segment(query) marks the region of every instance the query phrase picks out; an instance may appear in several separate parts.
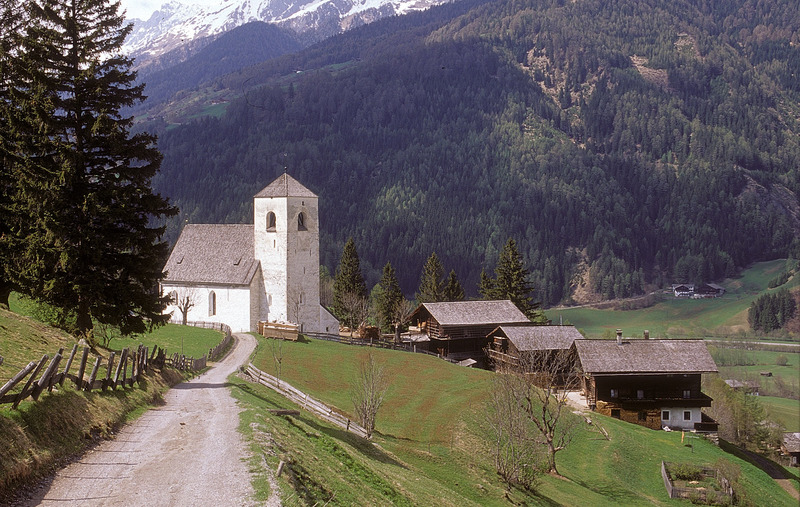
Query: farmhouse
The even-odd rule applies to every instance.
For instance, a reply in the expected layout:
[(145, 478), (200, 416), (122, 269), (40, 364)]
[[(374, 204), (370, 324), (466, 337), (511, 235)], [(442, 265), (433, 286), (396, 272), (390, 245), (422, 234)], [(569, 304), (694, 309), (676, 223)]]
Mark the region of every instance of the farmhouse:
[(796, 433), (784, 433), (781, 448), (782, 453), (789, 456), (790, 466), (800, 466), (800, 433), (794, 432)]
[(705, 431), (716, 431), (717, 425), (711, 418), (701, 412), (701, 407), (711, 407), (711, 398), (701, 392), (701, 377), (703, 373), (714, 373), (718, 370), (703, 340), (670, 340), (622, 339), (622, 332), (618, 330), (617, 340), (601, 340), (591, 339), (575, 340), (574, 345), (580, 366), (584, 374), (583, 389), (589, 407), (603, 414), (655, 429), (663, 428)]
[(517, 325), (529, 323), (529, 319), (509, 300), (497, 301), (471, 301), (423, 303), (410, 315), (410, 322), (428, 336), (429, 350), (449, 359), (460, 360), (469, 358), (480, 359), (484, 357), (484, 350), (489, 342), (489, 333), (500, 325)]
[(177, 303), (189, 301), (188, 317), (189, 321), (226, 323), (235, 332), (256, 331), (260, 322), (290, 322), (299, 325), (301, 332), (338, 332), (338, 322), (319, 302), (319, 228), (318, 197), (288, 174), (283, 174), (254, 196), (254, 224), (246, 225), (214, 224), (190, 224), (185, 226), (164, 268), (167, 274), (161, 285), (162, 294), (171, 294), (172, 302), (165, 311), (172, 314), (172, 320), (180, 322), (182, 315)]
[(529, 364), (533, 361), (547, 361), (547, 359), (560, 351), (566, 351), (570, 350), (575, 340), (584, 338), (574, 326), (568, 325), (530, 325), (499, 326), (490, 333), (488, 355), (493, 362), (496, 370), (501, 371), (519, 368), (524, 365), (536, 366)]

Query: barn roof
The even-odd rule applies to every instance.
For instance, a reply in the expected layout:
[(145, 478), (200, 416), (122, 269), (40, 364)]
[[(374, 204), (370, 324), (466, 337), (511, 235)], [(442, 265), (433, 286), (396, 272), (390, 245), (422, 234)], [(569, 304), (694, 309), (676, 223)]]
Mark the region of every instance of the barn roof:
[(648, 340), (643, 339), (629, 340), (625, 339), (619, 344), (614, 340), (583, 339), (574, 342), (584, 372), (594, 374), (687, 373), (709, 373), (719, 371), (703, 340)]
[(412, 319), (423, 312), (427, 312), (441, 325), (481, 325), (525, 323), (531, 322), (510, 300), (498, 300), (496, 301), (470, 301), (427, 303), (422, 303), (412, 315)]
[(195, 283), (247, 285), (251, 282), (259, 266), (259, 262), (254, 257), (254, 240), (253, 225), (211, 224), (190, 224), (185, 226), (164, 268), (167, 274), (163, 282), (172, 283)]
[(315, 194), (295, 179), (286, 173), (284, 173), (255, 195), (256, 198), (269, 197), (317, 197)]
[(508, 339), (520, 351), (547, 350), (562, 350), (569, 349), (574, 341), (579, 339), (583, 339), (583, 337), (574, 326), (544, 325), (521, 325), (519, 326), (501, 326), (494, 330), (490, 335), (496, 335), (500, 334)]

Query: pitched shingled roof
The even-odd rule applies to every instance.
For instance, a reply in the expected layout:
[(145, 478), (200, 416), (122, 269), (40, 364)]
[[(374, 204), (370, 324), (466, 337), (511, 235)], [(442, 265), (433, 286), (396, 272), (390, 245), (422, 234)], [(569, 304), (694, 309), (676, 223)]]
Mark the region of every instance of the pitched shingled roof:
[(416, 314), (424, 309), (441, 325), (480, 325), (524, 323), (531, 322), (510, 300), (498, 300), (496, 301), (471, 301), (424, 303), (413, 312)]
[(648, 340), (642, 339), (624, 340), (619, 345), (616, 340), (583, 339), (574, 342), (584, 372), (594, 374), (689, 373), (709, 373), (719, 371), (703, 340)]
[(522, 325), (518, 326), (501, 326), (494, 330), (491, 335), (503, 335), (520, 351), (547, 350), (564, 350), (569, 349), (575, 340), (583, 339), (583, 337), (574, 326), (542, 325)]
[(168, 272), (164, 281), (168, 283), (195, 283), (247, 285), (251, 282), (260, 264), (254, 257), (254, 240), (253, 225), (211, 224), (190, 224), (185, 226), (164, 268)]
[(286, 173), (284, 173), (255, 195), (256, 198), (269, 197), (317, 197), (314, 193)]

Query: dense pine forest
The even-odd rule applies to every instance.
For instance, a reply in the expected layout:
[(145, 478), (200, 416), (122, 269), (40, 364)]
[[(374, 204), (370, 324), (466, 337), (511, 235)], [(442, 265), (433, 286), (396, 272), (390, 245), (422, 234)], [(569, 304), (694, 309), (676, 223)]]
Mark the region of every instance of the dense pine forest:
[(164, 161), (153, 186), (181, 209), (181, 216), (169, 225), (172, 240), (185, 222), (252, 222), (251, 196), (285, 169), (320, 196), (322, 263), (333, 271), (348, 237), (355, 240), (368, 286), (376, 283), (387, 260), (395, 267), (403, 292), (412, 296), (425, 261), (435, 250), (446, 271), (455, 270), (469, 296), (476, 296), (481, 269), (491, 269), (508, 238), (514, 238), (531, 272), (535, 298), (547, 306), (571, 301), (577, 292), (611, 299), (643, 293), (650, 284), (716, 281), (755, 261), (800, 253), (800, 124), (800, 15), (795, 0), (578, 0), (464, 0), (424, 12), (377, 22), (180, 93), (228, 98), (224, 112), (177, 120), (166, 109), (140, 126), (158, 134)]

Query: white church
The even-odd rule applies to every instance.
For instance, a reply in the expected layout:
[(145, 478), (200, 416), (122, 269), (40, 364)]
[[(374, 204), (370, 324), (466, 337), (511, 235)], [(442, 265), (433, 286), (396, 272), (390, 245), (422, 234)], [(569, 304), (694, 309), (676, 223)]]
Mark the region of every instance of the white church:
[(298, 324), (301, 332), (339, 333), (339, 322), (320, 304), (319, 267), (319, 224), (318, 197), (292, 177), (285, 173), (254, 196), (254, 224), (186, 224), (165, 266), (166, 276), (161, 285), (162, 294), (171, 294), (173, 302), (166, 308), (165, 313), (172, 313), (172, 322), (181, 322), (182, 314), (174, 302), (188, 297), (193, 305), (188, 312), (187, 320), (228, 324), (234, 332), (256, 331), (259, 321)]

